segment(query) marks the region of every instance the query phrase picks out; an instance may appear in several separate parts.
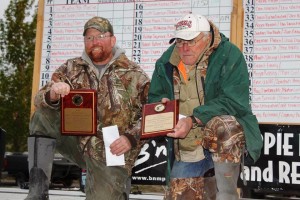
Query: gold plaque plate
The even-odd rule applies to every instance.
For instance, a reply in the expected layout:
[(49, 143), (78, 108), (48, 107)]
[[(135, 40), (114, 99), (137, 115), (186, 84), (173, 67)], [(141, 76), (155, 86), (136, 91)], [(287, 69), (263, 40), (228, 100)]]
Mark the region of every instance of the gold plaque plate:
[(179, 108), (179, 104), (178, 100), (173, 100), (166, 103), (158, 103), (146, 104), (143, 106), (142, 125), (141, 138), (151, 138), (161, 136), (165, 136), (167, 133), (174, 132), (174, 129), (178, 121)]

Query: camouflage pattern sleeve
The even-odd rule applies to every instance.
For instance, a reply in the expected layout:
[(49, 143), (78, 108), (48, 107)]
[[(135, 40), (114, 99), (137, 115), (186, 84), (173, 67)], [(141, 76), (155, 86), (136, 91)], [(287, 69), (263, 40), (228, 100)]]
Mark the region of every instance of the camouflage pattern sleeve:
[(56, 82), (58, 82), (63, 81), (62, 77), (66, 77), (66, 69), (67, 63), (65, 63), (62, 65), (57, 69), (55, 71), (52, 75), (51, 80), (37, 92), (37, 93), (34, 100), (34, 104), (36, 108), (43, 107), (47, 107), (51, 109), (59, 109), (60, 107), (59, 101), (58, 103), (52, 104), (50, 101), (50, 97), (49, 93), (52, 85)]
[(142, 147), (146, 142), (147, 140), (140, 140), (141, 124), (142, 110), (142, 106), (147, 103), (148, 97), (148, 93), (150, 85), (150, 80), (146, 73), (139, 67), (135, 69), (139, 72), (136, 72), (132, 79), (134, 83), (136, 81), (135, 85), (137, 93), (137, 97), (136, 98), (132, 98), (133, 105), (135, 105), (133, 110), (134, 122), (133, 126), (129, 127), (125, 132), (124, 136), (130, 137), (134, 139), (136, 144), (130, 151), (126, 153), (130, 155), (125, 156), (129, 159), (129, 163), (133, 164), (131, 165), (129, 169), (133, 167), (135, 161)]

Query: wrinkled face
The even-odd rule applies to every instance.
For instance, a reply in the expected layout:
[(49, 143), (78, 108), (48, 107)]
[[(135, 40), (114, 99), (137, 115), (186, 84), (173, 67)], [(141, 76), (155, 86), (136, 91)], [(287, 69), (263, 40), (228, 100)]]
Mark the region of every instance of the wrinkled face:
[(198, 60), (199, 56), (200, 56), (203, 54), (207, 47), (210, 43), (210, 35), (205, 35), (204, 33), (200, 33), (197, 37), (191, 40), (185, 41), (187, 40), (176, 39), (176, 47), (178, 50), (180, 57), (185, 65), (195, 65)]
[(116, 40), (115, 36), (111, 36), (110, 32), (102, 33), (95, 29), (91, 28), (87, 30), (85, 35), (84, 38), (85, 50), (86, 52), (93, 62), (95, 64), (101, 65), (106, 64), (113, 58), (112, 49), (113, 48), (116, 42)]

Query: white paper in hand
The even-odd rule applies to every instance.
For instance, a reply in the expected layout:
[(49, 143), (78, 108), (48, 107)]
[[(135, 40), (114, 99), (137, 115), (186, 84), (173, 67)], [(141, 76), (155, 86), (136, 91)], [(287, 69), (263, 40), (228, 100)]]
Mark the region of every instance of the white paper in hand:
[(124, 154), (123, 154), (119, 156), (113, 155), (110, 150), (110, 147), (109, 147), (115, 140), (119, 138), (119, 134), (117, 125), (113, 125), (115, 126), (111, 126), (102, 128), (104, 144), (105, 145), (106, 159), (106, 165), (109, 166), (118, 166), (125, 165), (125, 161)]

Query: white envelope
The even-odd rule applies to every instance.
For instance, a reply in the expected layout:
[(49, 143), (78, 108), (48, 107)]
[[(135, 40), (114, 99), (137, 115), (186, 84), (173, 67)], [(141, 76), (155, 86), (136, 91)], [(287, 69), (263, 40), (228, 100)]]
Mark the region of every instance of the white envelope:
[(115, 126), (111, 126), (102, 128), (104, 144), (105, 145), (106, 159), (106, 165), (109, 166), (120, 166), (125, 165), (125, 159), (124, 154), (123, 154), (119, 156), (113, 155), (110, 150), (110, 147), (109, 147), (114, 141), (120, 137), (117, 125), (113, 125)]

